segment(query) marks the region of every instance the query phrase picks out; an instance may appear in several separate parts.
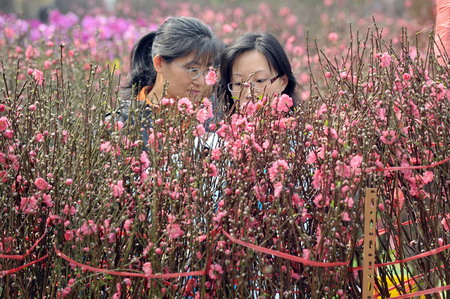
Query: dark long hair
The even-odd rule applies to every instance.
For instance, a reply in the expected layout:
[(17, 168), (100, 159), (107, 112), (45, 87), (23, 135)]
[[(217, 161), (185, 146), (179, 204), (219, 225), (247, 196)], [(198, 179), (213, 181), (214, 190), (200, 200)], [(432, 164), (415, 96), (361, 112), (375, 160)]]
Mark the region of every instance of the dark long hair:
[(171, 17), (159, 27), (157, 31), (149, 33), (141, 38), (133, 48), (130, 55), (130, 75), (127, 83), (122, 90), (122, 100), (127, 101), (131, 100), (139, 91), (141, 87), (154, 85), (156, 78), (156, 71), (153, 65), (153, 57), (159, 54), (167, 63), (177, 58), (183, 57), (195, 52), (195, 60), (201, 62), (218, 64), (218, 59), (223, 48), (223, 44), (207, 26), (198, 19), (189, 17)]
[(220, 64), (220, 71), (219, 94), (224, 100), (227, 107), (230, 108), (233, 103), (230, 92), (227, 88), (227, 84), (231, 81), (233, 64), (235, 61), (242, 53), (253, 50), (257, 50), (265, 56), (269, 63), (270, 67), (274, 69), (280, 76), (287, 75), (288, 83), (286, 87), (282, 92), (292, 97), (294, 104), (298, 102), (298, 84), (292, 72), (292, 68), (288, 58), (283, 48), (275, 36), (269, 33), (247, 33), (235, 39), (231, 44), (229, 44), (221, 55)]

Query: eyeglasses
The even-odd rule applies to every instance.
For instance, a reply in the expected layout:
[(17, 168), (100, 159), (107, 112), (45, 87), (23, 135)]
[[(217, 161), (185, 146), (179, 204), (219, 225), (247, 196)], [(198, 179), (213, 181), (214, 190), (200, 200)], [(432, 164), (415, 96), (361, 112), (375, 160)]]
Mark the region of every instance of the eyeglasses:
[(193, 80), (198, 79), (201, 75), (206, 76), (206, 75), (210, 70), (208, 69), (202, 72), (199, 68), (187, 68), (180, 64), (175, 61), (173, 61), (173, 62), (185, 71), (186, 71), (189, 77)]
[(256, 91), (260, 91), (262, 90), (273, 83), (279, 78), (283, 75), (278, 75), (272, 78), (260, 79), (250, 82), (231, 82), (227, 84), (227, 86), (228, 90), (232, 93), (237, 93), (241, 92), (244, 88), (249, 88), (252, 90)]

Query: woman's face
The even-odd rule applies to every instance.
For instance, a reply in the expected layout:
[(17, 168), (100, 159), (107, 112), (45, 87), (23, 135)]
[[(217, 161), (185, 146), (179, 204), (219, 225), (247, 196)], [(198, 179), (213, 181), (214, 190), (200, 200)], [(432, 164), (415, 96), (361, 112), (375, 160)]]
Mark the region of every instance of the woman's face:
[(195, 61), (195, 53), (188, 54), (189, 55), (175, 59), (169, 62), (162, 61), (160, 71), (162, 82), (168, 81), (167, 92), (166, 97), (177, 99), (178, 98), (186, 97), (193, 98), (207, 96), (209, 91), (209, 87), (205, 81), (205, 77), (211, 65)]
[(273, 96), (274, 93), (281, 93), (287, 85), (287, 76), (285, 75), (278, 77), (280, 75), (272, 68), (271, 68), (267, 59), (262, 53), (256, 50), (252, 50), (243, 53), (236, 58), (232, 66), (231, 73), (231, 83), (229, 86), (232, 96), (238, 98), (241, 107), (255, 96)]

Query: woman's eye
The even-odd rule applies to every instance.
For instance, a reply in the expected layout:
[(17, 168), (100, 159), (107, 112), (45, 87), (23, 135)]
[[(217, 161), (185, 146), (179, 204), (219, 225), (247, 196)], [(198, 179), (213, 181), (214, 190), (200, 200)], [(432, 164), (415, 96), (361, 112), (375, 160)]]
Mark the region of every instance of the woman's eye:
[(197, 68), (191, 68), (187, 70), (192, 74), (197, 74), (201, 71)]
[(237, 83), (233, 83), (233, 86), (236, 88), (240, 88), (242, 85), (242, 83), (240, 82), (235, 82)]
[(259, 79), (255, 80), (255, 82), (261, 84), (265, 83), (268, 79)]

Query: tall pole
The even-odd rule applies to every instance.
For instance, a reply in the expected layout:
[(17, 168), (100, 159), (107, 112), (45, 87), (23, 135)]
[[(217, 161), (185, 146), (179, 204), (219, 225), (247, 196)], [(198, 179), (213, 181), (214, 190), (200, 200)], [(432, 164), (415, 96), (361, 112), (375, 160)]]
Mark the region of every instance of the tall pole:
[(377, 205), (376, 188), (367, 188), (365, 194), (364, 223), (364, 236), (363, 259), (363, 271), (362, 294), (362, 299), (372, 299), (374, 294), (375, 280), (375, 270), (376, 238), (376, 219)]

